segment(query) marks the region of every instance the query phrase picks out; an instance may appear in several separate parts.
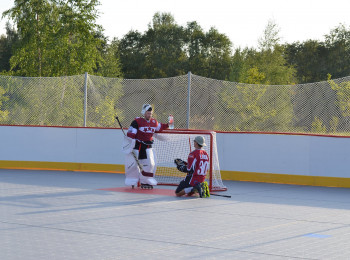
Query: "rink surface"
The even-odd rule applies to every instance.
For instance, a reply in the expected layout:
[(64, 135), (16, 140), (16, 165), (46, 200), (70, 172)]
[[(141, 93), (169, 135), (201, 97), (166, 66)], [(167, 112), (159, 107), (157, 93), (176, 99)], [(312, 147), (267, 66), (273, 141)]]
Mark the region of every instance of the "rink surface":
[(223, 183), (229, 188), (227, 192), (232, 198), (211, 197), (207, 199), (193, 198), (177, 198), (172, 195), (175, 187), (159, 186), (160, 190), (140, 193), (123, 188), (124, 175), (118, 174), (79, 172), (19, 170), (0, 170), (0, 259), (34, 259), (170, 259), (328, 259), (350, 259), (350, 189), (240, 182), (227, 181)]

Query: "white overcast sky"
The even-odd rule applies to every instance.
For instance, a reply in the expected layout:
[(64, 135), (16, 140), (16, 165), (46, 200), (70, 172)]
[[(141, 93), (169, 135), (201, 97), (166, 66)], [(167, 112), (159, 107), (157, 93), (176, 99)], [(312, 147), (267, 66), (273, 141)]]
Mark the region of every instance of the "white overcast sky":
[[(100, 17), (97, 21), (105, 29), (104, 33), (110, 40), (114, 37), (121, 38), (132, 29), (142, 33), (146, 31), (153, 16), (156, 12), (167, 12), (173, 15), (177, 24), (186, 26), (187, 22), (196, 21), (206, 31), (213, 27), (230, 38), (234, 48), (239, 47), (256, 47), (259, 39), (269, 20), (273, 19), (280, 29), (281, 43), (290, 43), (298, 41), (302, 42), (309, 39), (324, 41), (324, 36), (341, 23), (348, 27), (350, 23), (350, 0), (224, 0), (135, 0), (131, 1), (123, 0), (100, 0), (101, 4), (98, 8), (100, 12)], [(14, 0), (0, 0), (0, 13), (13, 6)], [(2, 19), (0, 25), (0, 34), (4, 34), (6, 20)]]

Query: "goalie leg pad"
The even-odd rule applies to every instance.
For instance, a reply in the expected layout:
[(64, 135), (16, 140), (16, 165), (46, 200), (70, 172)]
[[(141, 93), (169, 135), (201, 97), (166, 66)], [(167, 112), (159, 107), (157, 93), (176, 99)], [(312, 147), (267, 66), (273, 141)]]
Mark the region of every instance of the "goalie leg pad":
[(124, 136), (122, 147), (122, 152), (125, 154), (130, 154), (132, 151), (135, 145), (136, 140), (128, 137), (126, 136)]
[(126, 178), (125, 181), (125, 185), (128, 186), (137, 186), (139, 179), (137, 178)]
[[(140, 172), (136, 162), (132, 154), (130, 153), (125, 155), (125, 185), (129, 186), (131, 185), (135, 185), (135, 181), (137, 185), (137, 183), (140, 177)], [(134, 150), (135, 153), (139, 152)]]
[(146, 149), (147, 159), (145, 159), (139, 160), (141, 165), (143, 166), (143, 170), (146, 172), (149, 172), (154, 174), (153, 177), (150, 177), (141, 175), (140, 178), (140, 182), (144, 184), (148, 184), (153, 186), (157, 185), (157, 182), (155, 178), (154, 178), (156, 170), (156, 159), (152, 148), (148, 148), (150, 149)]
[(151, 172), (155, 174), (156, 170), (157, 163), (156, 161), (156, 157), (154, 153), (152, 148), (148, 148), (147, 150), (146, 148), (147, 159), (143, 160), (139, 160), (145, 162), (145, 166), (143, 166), (145, 172)]

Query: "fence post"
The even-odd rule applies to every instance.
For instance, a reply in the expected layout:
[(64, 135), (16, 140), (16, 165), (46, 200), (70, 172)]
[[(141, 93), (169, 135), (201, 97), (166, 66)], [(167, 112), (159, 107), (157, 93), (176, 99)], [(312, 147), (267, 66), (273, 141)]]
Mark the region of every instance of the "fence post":
[(86, 72), (85, 71), (84, 87), (84, 127), (86, 127), (87, 119), (86, 121), (87, 117), (87, 87), (88, 73)]
[(188, 85), (187, 102), (187, 129), (190, 129), (190, 96), (191, 80), (191, 73), (189, 70), (188, 75)]

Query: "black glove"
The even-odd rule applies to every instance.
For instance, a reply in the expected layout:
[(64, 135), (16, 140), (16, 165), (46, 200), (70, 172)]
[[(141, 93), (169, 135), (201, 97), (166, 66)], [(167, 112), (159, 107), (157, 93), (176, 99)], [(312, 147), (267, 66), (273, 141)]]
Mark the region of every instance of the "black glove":
[(186, 162), (181, 159), (178, 158), (174, 160), (174, 163), (178, 166), (179, 165), (183, 165), (181, 164), (187, 165), (187, 162)]
[(176, 164), (177, 168), (179, 171), (187, 173), (187, 162), (184, 161), (180, 159), (175, 159), (174, 162)]

